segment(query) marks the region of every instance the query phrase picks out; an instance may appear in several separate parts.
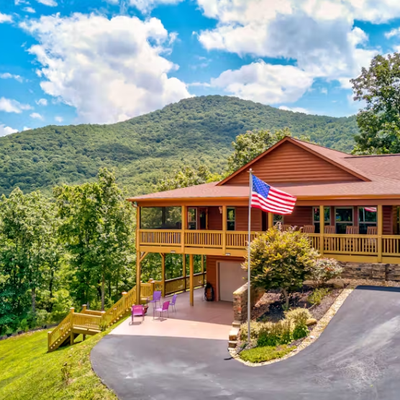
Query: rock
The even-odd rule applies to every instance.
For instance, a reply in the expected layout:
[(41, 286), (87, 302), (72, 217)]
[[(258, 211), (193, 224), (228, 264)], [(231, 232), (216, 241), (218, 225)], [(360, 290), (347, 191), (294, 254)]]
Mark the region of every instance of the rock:
[(338, 280), (333, 283), (333, 287), (336, 289), (343, 289), (345, 286), (344, 282), (342, 280)]
[(313, 325), (317, 323), (317, 320), (315, 318), (311, 318), (307, 320), (306, 325), (308, 326)]

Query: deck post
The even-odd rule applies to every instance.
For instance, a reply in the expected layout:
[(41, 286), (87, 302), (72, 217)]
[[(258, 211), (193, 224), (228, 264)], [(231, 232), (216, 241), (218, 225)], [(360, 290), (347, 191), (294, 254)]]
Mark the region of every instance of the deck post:
[(182, 276), (184, 279), (184, 291), (188, 290), (187, 289), (186, 280), (186, 254), (182, 254), (182, 268), (183, 268), (182, 272)]
[(190, 305), (193, 306), (194, 306), (194, 265), (193, 254), (190, 254), (189, 258), (190, 262)]
[(140, 290), (141, 270), (141, 262), (140, 241), (140, 237), (141, 214), (141, 210), (140, 206), (137, 206), (136, 219), (136, 304), (139, 305), (140, 303), (140, 294), (141, 288)]
[(324, 251), (324, 237), (325, 227), (324, 206), (322, 205), (320, 205), (320, 211), (319, 209), (320, 219), (320, 243), (319, 250), (321, 255), (323, 255)]
[(73, 319), (74, 315), (74, 307), (71, 307), (70, 310), (71, 315), (72, 313), (71, 318), (71, 323), (70, 340), (70, 345), (73, 345), (74, 343), (74, 338), (73, 327), (74, 323)]
[(162, 277), (162, 297), (165, 297), (165, 253), (160, 253), (161, 257), (161, 267), (162, 273), (161, 271)]
[(378, 245), (378, 262), (382, 262), (382, 245), (383, 225), (383, 206), (378, 204), (377, 209), (377, 221)]
[(126, 298), (127, 292), (122, 292), (122, 299), (123, 305), (123, 309), (126, 310), (128, 309), (128, 307), (126, 303)]
[(82, 308), (81, 313), (85, 313), (87, 310), (87, 305), (85, 304), (81, 306), (83, 307)]
[(268, 215), (268, 229), (272, 228), (273, 226), (273, 216), (274, 214), (269, 212)]
[(205, 284), (204, 273), (204, 255), (201, 255), (201, 267), (202, 279), (203, 285)]
[(181, 238), (181, 247), (182, 253), (184, 253), (185, 247), (185, 232), (187, 228), (187, 206), (182, 206), (182, 217)]
[(226, 243), (227, 219), (227, 207), (228, 206), (224, 205), (222, 207), (222, 251), (225, 256), (226, 253)]

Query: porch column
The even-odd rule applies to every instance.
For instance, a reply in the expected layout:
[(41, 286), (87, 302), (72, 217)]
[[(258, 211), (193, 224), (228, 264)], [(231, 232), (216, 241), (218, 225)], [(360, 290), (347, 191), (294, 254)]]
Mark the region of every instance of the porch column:
[(187, 228), (187, 206), (182, 206), (182, 216), (181, 221), (182, 219), (181, 234), (181, 245), (182, 253), (184, 253), (185, 245), (185, 231)]
[(184, 279), (184, 291), (188, 290), (187, 289), (186, 280), (186, 254), (182, 254), (182, 269), (183, 267), (182, 275)]
[(273, 213), (269, 212), (268, 215), (268, 229), (272, 228), (273, 226)]
[(324, 236), (325, 226), (324, 212), (324, 208), (323, 204), (322, 206), (320, 205), (320, 246), (319, 250), (321, 255), (323, 255), (324, 251)]
[(194, 306), (194, 265), (193, 254), (190, 254), (189, 258), (190, 260), (190, 305), (193, 306)]
[(226, 240), (227, 222), (227, 207), (228, 206), (224, 205), (222, 207), (222, 249), (224, 256), (226, 252)]
[(162, 297), (165, 297), (165, 255), (164, 253), (160, 253), (161, 257), (161, 261), (162, 277)]
[(378, 245), (378, 262), (382, 262), (382, 245), (383, 225), (383, 206), (378, 204), (377, 209), (377, 221)]
[(140, 295), (141, 287), (140, 289), (141, 271), (141, 261), (140, 242), (140, 238), (141, 210), (140, 206), (137, 206), (136, 223), (136, 277), (136, 305), (140, 304)]

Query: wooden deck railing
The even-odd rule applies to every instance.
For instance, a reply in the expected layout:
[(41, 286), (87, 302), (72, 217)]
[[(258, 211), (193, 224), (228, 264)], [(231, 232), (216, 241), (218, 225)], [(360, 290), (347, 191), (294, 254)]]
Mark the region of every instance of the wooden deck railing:
[[(170, 279), (165, 281), (165, 294), (167, 295), (180, 292), (186, 291), (190, 286), (190, 277), (177, 277), (179, 278)], [(194, 287), (199, 287), (205, 285), (206, 277), (206, 272), (202, 272), (194, 274)]]

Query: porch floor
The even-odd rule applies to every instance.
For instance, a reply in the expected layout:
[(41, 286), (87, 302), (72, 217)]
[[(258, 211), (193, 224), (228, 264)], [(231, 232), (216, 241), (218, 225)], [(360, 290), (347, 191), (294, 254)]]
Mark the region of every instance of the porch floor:
[[(233, 310), (231, 302), (208, 302), (203, 299), (204, 289), (198, 289), (194, 291), (194, 306), (190, 306), (190, 293), (186, 292), (178, 295), (176, 305), (176, 312), (170, 310), (169, 317), (164, 316), (160, 321), (158, 314), (153, 321), (153, 305), (150, 305), (148, 313), (143, 322), (141, 317), (135, 317), (133, 326), (131, 323), (131, 316), (109, 334), (119, 335), (178, 337), (208, 339), (218, 339), (227, 341), (233, 320)], [(167, 296), (163, 301), (172, 300), (172, 296)]]

